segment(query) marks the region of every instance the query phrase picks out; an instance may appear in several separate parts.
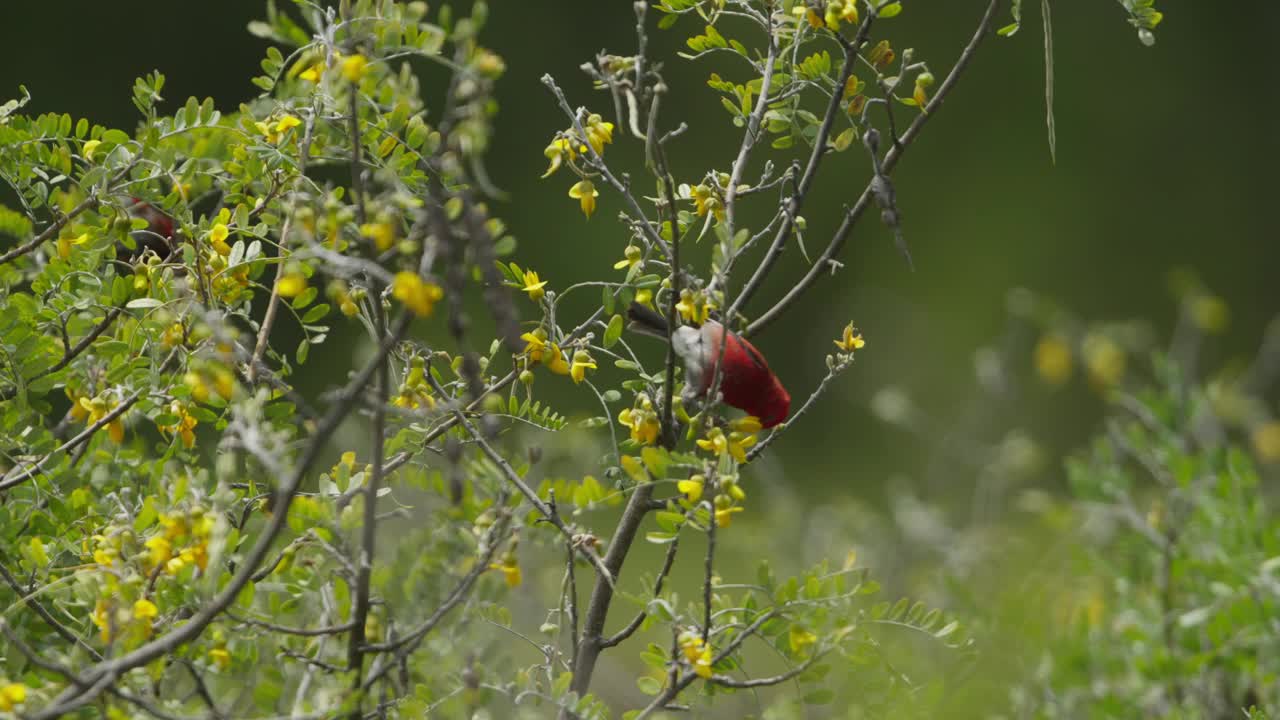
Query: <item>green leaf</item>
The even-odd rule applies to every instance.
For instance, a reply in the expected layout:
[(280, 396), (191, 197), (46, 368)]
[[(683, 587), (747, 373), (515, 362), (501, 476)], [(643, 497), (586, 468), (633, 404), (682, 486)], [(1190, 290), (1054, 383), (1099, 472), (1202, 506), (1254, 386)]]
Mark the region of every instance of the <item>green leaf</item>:
[(604, 334), (603, 343), (605, 348), (611, 348), (618, 342), (621, 337), (624, 327), (624, 322), (623, 317), (619, 314), (614, 314), (610, 320)]
[(326, 316), (330, 311), (330, 304), (321, 304), (313, 307), (303, 316), (302, 323), (306, 324), (315, 322)]
[(900, 2), (892, 2), (879, 8), (877, 12), (877, 18), (882, 19), (889, 19), (895, 17), (900, 14), (903, 8)]

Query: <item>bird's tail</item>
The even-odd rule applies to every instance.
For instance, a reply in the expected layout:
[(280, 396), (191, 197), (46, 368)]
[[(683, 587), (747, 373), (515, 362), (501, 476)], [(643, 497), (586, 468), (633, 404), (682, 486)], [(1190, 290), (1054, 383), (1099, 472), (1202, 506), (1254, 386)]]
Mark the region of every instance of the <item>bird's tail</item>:
[(627, 315), (629, 322), (628, 327), (633, 331), (669, 340), (670, 336), (669, 327), (666, 318), (654, 310), (637, 302), (633, 302), (628, 306)]

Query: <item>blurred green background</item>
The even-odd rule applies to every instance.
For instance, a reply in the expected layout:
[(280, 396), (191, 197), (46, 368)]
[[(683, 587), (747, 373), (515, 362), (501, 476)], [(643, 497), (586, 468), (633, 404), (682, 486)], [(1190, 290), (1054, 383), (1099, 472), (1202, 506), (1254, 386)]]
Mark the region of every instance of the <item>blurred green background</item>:
[[(988, 39), (959, 87), (899, 166), (894, 179), (916, 270), (910, 269), (872, 213), (863, 219), (841, 259), (846, 264), (756, 340), (799, 404), (822, 377), (832, 338), (853, 318), (869, 340), (854, 369), (753, 470), (764, 496), (793, 509), (797, 519), (743, 555), (791, 554), (798, 563), (842, 553), (823, 534), (861, 536), (879, 521), (874, 513), (833, 514), (848, 501), (889, 511), (900, 529), (936, 505), (957, 524), (983, 516), (977, 472), (964, 461), (978, 448), (998, 443), (1010, 425), (1024, 426), (1048, 450), (1039, 485), (1054, 491), (1062, 482), (1057, 455), (1081, 445), (1094, 428), (1101, 401), (1084, 381), (1053, 390), (1030, 380), (1032, 336), (1008, 336), (1010, 290), (1024, 287), (1091, 320), (1146, 318), (1167, 338), (1178, 314), (1167, 276), (1174, 268), (1189, 268), (1232, 307), (1231, 325), (1214, 364), (1254, 353), (1266, 323), (1280, 310), (1280, 250), (1273, 211), (1280, 143), (1274, 127), (1278, 103), (1271, 82), (1280, 3), (1161, 3), (1166, 15), (1153, 48), (1142, 46), (1115, 0), (1055, 2), (1057, 164), (1050, 160), (1045, 130), (1043, 50), (1036, 2), (1017, 37)], [(17, 97), (20, 82), (34, 95), (29, 112), (58, 111), (131, 130), (137, 118), (128, 93), (134, 78), (156, 68), (166, 73), (170, 109), (190, 95), (212, 96), (225, 112), (258, 94), (250, 83), (267, 44), (244, 31), (263, 12), (260, 0), (192, 3), (122, 0), (110, 3), (10, 3), (1, 26), (0, 97)], [(603, 191), (597, 215), (584, 222), (562, 174), (541, 182), (543, 146), (566, 122), (538, 78), (551, 72), (574, 102), (609, 114), (609, 98), (593, 91), (578, 66), (602, 50), (630, 54), (636, 45), (630, 3), (581, 0), (514, 2), (495, 0), (486, 42), (508, 61), (489, 174), (510, 197), (492, 204), (521, 241), (514, 260), (537, 269), (553, 288), (608, 275), (626, 243), (618, 199)], [(698, 25), (685, 22), (666, 32), (654, 31), (651, 56), (661, 57), (672, 96), (667, 123), (685, 120), (691, 129), (670, 151), (678, 181), (693, 181), (710, 167), (726, 171), (740, 136), (704, 82), (712, 70), (742, 82), (738, 68), (674, 57)], [(897, 48), (910, 47), (942, 78), (971, 34), (985, 4), (979, 0), (917, 1), (881, 29)], [(828, 159), (806, 208), (808, 247), (816, 253), (868, 180), (867, 160), (857, 149)], [(983, 346), (1008, 342), (1016, 381), (998, 403), (976, 391), (975, 356)], [(878, 391), (899, 387), (919, 411), (918, 433), (885, 424), (870, 409)], [(763, 312), (807, 267), (800, 254), (791, 249), (746, 313)], [(625, 141), (609, 153), (612, 166), (642, 178), (639, 148)], [(911, 547), (900, 547), (896, 563), (881, 555), (879, 574), (909, 577)], [(554, 389), (569, 407), (592, 408), (566, 381)], [(761, 147), (749, 178), (768, 156), (783, 164), (791, 157)], [(325, 366), (314, 358), (305, 372), (318, 389)], [(703, 270), (710, 244), (693, 253)], [(656, 358), (657, 346), (638, 341)]]

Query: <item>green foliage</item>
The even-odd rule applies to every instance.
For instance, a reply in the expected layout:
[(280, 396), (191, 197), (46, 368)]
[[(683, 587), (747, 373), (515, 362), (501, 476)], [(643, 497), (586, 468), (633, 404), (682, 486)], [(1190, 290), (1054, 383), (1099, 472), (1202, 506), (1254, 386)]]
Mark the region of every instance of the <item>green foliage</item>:
[[(658, 29), (691, 26), (684, 61), (728, 60), (709, 80), (741, 142), (720, 164), (676, 174), (670, 166), (686, 121), (661, 110), (663, 63), (645, 56), (648, 6), (638, 5), (640, 55), (602, 55), (587, 69), (613, 117), (572, 106), (553, 78), (545, 79), (567, 120), (542, 153), (573, 179), (567, 194), (590, 219), (600, 202), (622, 202), (621, 260), (595, 278), (564, 286), (508, 259), (520, 246), (484, 198), (496, 196), (484, 172), (504, 60), (480, 42), (490, 7), (344, 0), (335, 6), (272, 3), (248, 31), (270, 42), (253, 83), (262, 93), (235, 109), (208, 98), (169, 104), (159, 70), (134, 81), (135, 127), (109, 128), (63, 114), (24, 115), (28, 94), (0, 106), (0, 173), (16, 206), (0, 208), (0, 598), (4, 645), (0, 709), (34, 717), (496, 716), (650, 717), (686, 702), (709, 717), (760, 711), (777, 718), (806, 717), (816, 705), (852, 716), (936, 715), (979, 654), (974, 635), (940, 603), (891, 598), (851, 552), (842, 566), (788, 557), (780, 579), (767, 561), (747, 578), (725, 556), (763, 554), (752, 537), (805, 516), (779, 508), (750, 468), (761, 451), (793, 428), (866, 343), (849, 323), (821, 383), (784, 423), (731, 413), (723, 372), (703, 388), (670, 352), (652, 367), (632, 348), (626, 318), (639, 305), (684, 325), (759, 330), (741, 312), (792, 238), (804, 249), (804, 205), (820, 166), (861, 145), (872, 168), (865, 191), (806, 278), (755, 322), (776, 320), (817, 277), (836, 267), (845, 236), (869, 206), (900, 236), (890, 172), (967, 63), (938, 86), (926, 61), (874, 34), (913, 3), (660, 0)], [(1179, 642), (1161, 672), (1188, 673), (1198, 632), (1237, 643), (1249, 626), (1236, 564), (1203, 587), (1186, 587)], [(1253, 480), (1239, 457), (1203, 459), (1189, 450), (1169, 468), (1231, 474), (1221, 500), (1241, 498)], [(604, 651), (633, 667), (642, 700), (591, 677)], [(643, 150), (644, 183), (609, 165), (624, 140)], [(579, 394), (593, 409), (585, 419), (553, 407), (543, 387)], [(1209, 531), (1248, 535), (1256, 508), (1223, 525), (1224, 504)], [(1160, 20), (1148, 3), (1128, 7), (1145, 32)], [(772, 152), (754, 177), (749, 156), (768, 137)], [(1114, 692), (1127, 692), (1148, 666), (1132, 665)], [(679, 256), (706, 236), (710, 262)], [(600, 305), (574, 320), (584, 288)], [(323, 387), (297, 380), (304, 364)]]

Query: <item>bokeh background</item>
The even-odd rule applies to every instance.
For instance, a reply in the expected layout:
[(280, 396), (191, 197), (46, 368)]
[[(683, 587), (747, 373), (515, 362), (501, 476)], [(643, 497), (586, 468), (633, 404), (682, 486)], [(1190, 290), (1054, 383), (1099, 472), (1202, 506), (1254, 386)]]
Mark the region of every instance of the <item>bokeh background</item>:
[[(841, 260), (846, 264), (756, 340), (799, 403), (825, 373), (823, 359), (846, 321), (854, 319), (869, 340), (856, 365), (753, 470), (747, 486), (790, 512), (794, 522), (774, 524), (751, 547), (729, 548), (744, 563), (761, 554), (802, 562), (842, 552), (834, 538), (870, 548), (876, 573), (903, 587), (927, 567), (911, 543), (946, 542), (947, 528), (981, 522), (1001, 493), (984, 486), (974, 454), (1001, 443), (1010, 427), (1022, 427), (1040, 450), (1041, 468), (1029, 482), (1052, 493), (1062, 489), (1060, 455), (1081, 445), (1095, 427), (1102, 400), (1084, 381), (1053, 388), (1035, 383), (1030, 364), (1034, 331), (1010, 331), (1009, 304), (1021, 287), (1091, 320), (1146, 318), (1158, 337), (1168, 337), (1178, 316), (1169, 272), (1185, 267), (1230, 304), (1232, 321), (1212, 361), (1227, 362), (1255, 351), (1264, 328), (1280, 308), (1280, 254), (1274, 209), (1280, 160), (1273, 39), (1280, 26), (1280, 3), (1160, 3), (1166, 14), (1155, 47), (1143, 47), (1115, 0), (1055, 2), (1057, 162), (1051, 162), (1045, 131), (1043, 50), (1036, 2), (1018, 36), (988, 39), (963, 81), (894, 174), (914, 272), (870, 213), (858, 227)], [(212, 96), (225, 112), (258, 94), (250, 82), (267, 45), (244, 30), (263, 11), (260, 0), (173, 3), (156, 0), (119, 0), (109, 3), (9, 3), (0, 26), (0, 97), (17, 97), (20, 82), (35, 96), (27, 110), (64, 112), (130, 130), (138, 119), (128, 96), (134, 78), (156, 68), (166, 73), (169, 107), (178, 108), (188, 95)], [(521, 241), (515, 259), (536, 269), (555, 287), (607, 275), (626, 243), (617, 198), (602, 192), (598, 214), (584, 222), (561, 176), (542, 182), (544, 144), (566, 122), (538, 78), (551, 72), (574, 101), (608, 113), (608, 98), (593, 91), (578, 66), (602, 50), (631, 53), (636, 42), (630, 3), (586, 0), (496, 1), (486, 40), (508, 61), (489, 172), (508, 197), (492, 204)], [(726, 171), (739, 137), (704, 80), (712, 70), (733, 78), (734, 67), (675, 58), (696, 24), (653, 33), (652, 55), (663, 57), (672, 115), (691, 124), (671, 155), (678, 179), (691, 181), (712, 167)], [(912, 47), (940, 78), (969, 37), (985, 3), (978, 0), (916, 1), (884, 28), (896, 48)], [(857, 149), (828, 160), (806, 209), (809, 248), (816, 252), (867, 181), (867, 162)], [(792, 249), (746, 312), (760, 313), (805, 271), (805, 260)], [(977, 389), (990, 347), (1002, 347), (1011, 390), (998, 403)], [(914, 422), (894, 425), (877, 416), (875, 398), (910, 402)], [(610, 153), (611, 165), (642, 174), (638, 147), (624, 143)], [(567, 382), (550, 390), (567, 409), (591, 407)], [(301, 382), (319, 391), (326, 367), (314, 357)], [(871, 537), (891, 529), (900, 545)], [(705, 269), (708, 244), (693, 252)], [(761, 148), (754, 168), (772, 153)]]

